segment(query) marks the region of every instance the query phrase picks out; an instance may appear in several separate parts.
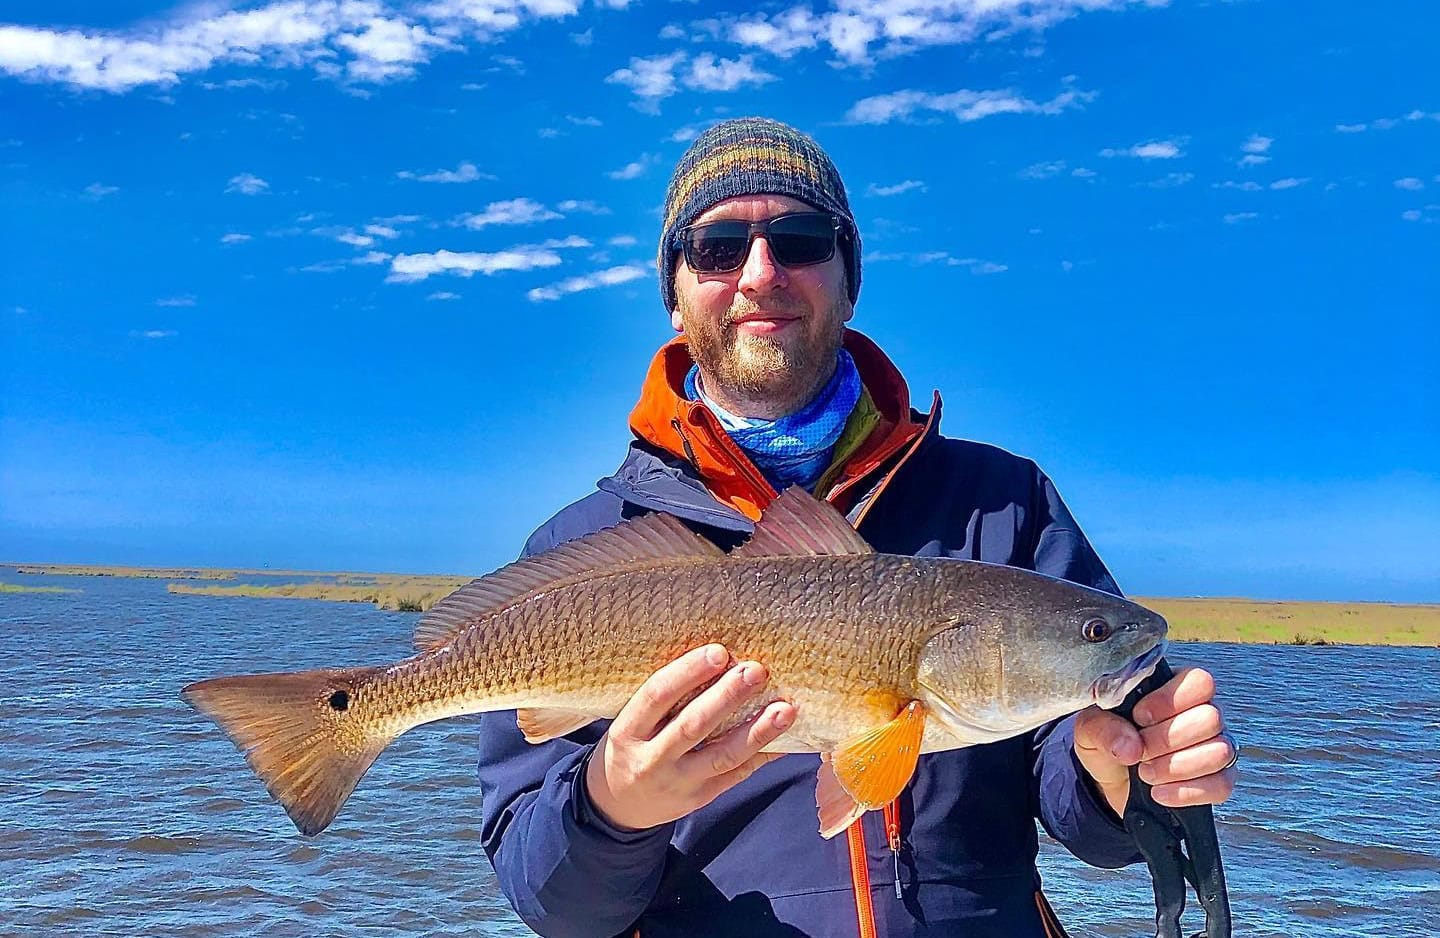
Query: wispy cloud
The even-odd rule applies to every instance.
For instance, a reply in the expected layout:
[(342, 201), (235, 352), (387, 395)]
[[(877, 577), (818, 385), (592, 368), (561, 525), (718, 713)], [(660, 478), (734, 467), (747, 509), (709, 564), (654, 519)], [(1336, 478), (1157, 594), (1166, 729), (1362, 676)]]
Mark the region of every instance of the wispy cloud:
[(1231, 213), (1223, 215), (1223, 221), (1227, 224), (1235, 224), (1256, 219), (1260, 216), (1257, 212), (1249, 211), (1245, 212)]
[(926, 191), (927, 187), (923, 181), (908, 179), (895, 184), (884, 186), (870, 184), (867, 189), (867, 194), (880, 197), (890, 197), (914, 190)]
[(675, 94), (682, 88), (706, 91), (731, 91), (746, 85), (759, 85), (776, 80), (775, 76), (757, 67), (752, 56), (742, 55), (735, 59), (719, 58), (711, 53), (702, 53), (691, 58), (687, 51), (679, 50), (670, 53), (646, 57), (632, 57), (626, 67), (613, 71), (604, 81), (628, 87), (638, 99), (635, 106), (647, 112), (657, 112), (660, 101)]
[(644, 175), (648, 168), (658, 160), (654, 154), (643, 154), (638, 160), (631, 162), (620, 168), (606, 173), (609, 178), (617, 180), (632, 180)]
[(866, 255), (866, 260), (870, 262), (905, 262), (915, 266), (938, 265), (967, 268), (972, 274), (983, 275), (1003, 273), (1009, 269), (1007, 265), (972, 257), (957, 257), (945, 251), (931, 251), (929, 252), (872, 252)]
[(928, 112), (946, 114), (961, 122), (968, 122), (999, 114), (1039, 114), (1054, 115), (1082, 105), (1095, 97), (1093, 92), (1070, 90), (1060, 93), (1048, 101), (1037, 102), (1010, 90), (977, 91), (965, 89), (943, 94), (938, 94), (909, 89), (865, 98), (856, 102), (846, 113), (845, 121), (856, 124), (882, 124), (897, 120), (907, 120), (917, 114)]
[(1423, 181), (1416, 177), (1406, 177), (1394, 180), (1394, 186), (1399, 189), (1412, 191), (1416, 191), (1424, 189), (1425, 185)]
[(491, 253), (439, 251), (419, 254), (400, 254), (393, 258), (387, 282), (404, 283), (422, 281), (433, 275), (448, 273), (468, 278), (478, 273), (488, 276), (507, 271), (522, 271), (555, 266), (562, 262), (560, 256), (553, 251), (535, 247), (523, 247)]
[(235, 233), (227, 233), (221, 236), (220, 241), (222, 244), (229, 245), (243, 243), (252, 240), (252, 236), (244, 233)]
[(168, 308), (183, 308), (194, 307), (197, 301), (194, 295), (183, 295), (158, 299), (154, 302), (157, 307)]
[(1129, 157), (1148, 160), (1153, 159), (1171, 159), (1183, 157), (1183, 139), (1149, 141), (1124, 148), (1106, 148), (1100, 151), (1099, 155), (1106, 158)]
[(462, 216), (458, 221), (467, 228), (478, 229), (492, 225), (525, 225), (562, 218), (563, 215), (548, 208), (543, 204), (525, 197), (515, 199), (492, 202), (481, 212)]
[(168, 330), (152, 329), (150, 330), (132, 330), (129, 335), (134, 338), (140, 338), (150, 340), (158, 340), (176, 337), (179, 333), (174, 330)]
[(1269, 184), (1269, 188), (1273, 190), (1284, 190), (1297, 188), (1306, 184), (1310, 181), (1309, 177), (1300, 178), (1294, 177), (1288, 177), (1273, 181)]
[(1334, 125), (1336, 132), (1347, 134), (1363, 133), (1369, 130), (1390, 130), (1407, 123), (1411, 123), (1427, 121), (1440, 121), (1440, 112), (1431, 112), (1415, 109), (1399, 117), (1381, 118), (1369, 122), (1349, 123), (1342, 123)]
[(1194, 180), (1194, 174), (1187, 172), (1173, 172), (1153, 180), (1140, 184), (1146, 187), (1155, 188), (1173, 188), (1185, 185)]
[(447, 291), (437, 291), (426, 296), (426, 301), (452, 301), (462, 299), (461, 295)]
[(1271, 157), (1267, 155), (1274, 139), (1257, 134), (1252, 134), (1250, 138), (1241, 145), (1241, 149), (1244, 155), (1237, 161), (1239, 166), (1244, 167), (1261, 165), (1270, 161)]
[(242, 173), (231, 178), (228, 183), (225, 191), (251, 196), (262, 194), (268, 191), (270, 187), (268, 182), (261, 178), (250, 173)]
[(611, 209), (592, 200), (570, 200), (562, 201), (556, 204), (556, 209), (562, 212), (576, 212), (595, 215), (611, 215)]
[(575, 126), (590, 127), (598, 127), (603, 126), (603, 120), (592, 116), (577, 116), (566, 114), (566, 120)]
[(106, 185), (97, 182), (86, 186), (83, 192), (86, 197), (92, 200), (98, 200), (115, 193), (119, 191), (119, 187)]
[(637, 240), (634, 236), (626, 235), (618, 235), (608, 239), (607, 244), (618, 247), (625, 247), (637, 244)]
[(408, 179), (422, 182), (451, 184), (466, 183), (484, 180), (494, 181), (498, 178), (492, 174), (481, 172), (475, 164), (470, 162), (462, 162), (453, 170), (437, 170), (432, 172), (420, 174), (412, 171), (401, 171), (397, 173), (397, 178)]
[(636, 264), (629, 264), (609, 268), (586, 275), (569, 278), (548, 286), (535, 288), (528, 291), (527, 296), (532, 302), (555, 301), (566, 295), (607, 286), (619, 285), (649, 276), (651, 272), (649, 268)]
[(128, 30), (55, 29), (0, 25), (0, 72), (33, 81), (47, 81), (119, 93), (145, 85), (173, 85), (189, 75), (227, 64), (276, 69), (307, 65), (324, 77), (347, 83), (379, 83), (408, 77), (437, 53), (491, 41), (529, 21), (567, 16), (577, 12), (578, 3), (561, 0), (519, 3), (436, 0), (401, 10), (376, 0), (278, 0), (249, 10), (217, 10), (212, 4), (208, 15), (178, 14), (157, 24)]

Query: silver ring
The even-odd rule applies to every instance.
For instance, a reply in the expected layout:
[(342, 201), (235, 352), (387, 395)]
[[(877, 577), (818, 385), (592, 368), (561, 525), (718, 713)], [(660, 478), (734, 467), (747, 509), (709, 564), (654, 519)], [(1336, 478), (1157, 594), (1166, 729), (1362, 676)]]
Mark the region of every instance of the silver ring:
[(1229, 761), (1222, 767), (1221, 771), (1227, 770), (1234, 767), (1238, 762), (1240, 755), (1241, 747), (1235, 737), (1228, 732), (1223, 732), (1219, 735), (1228, 742), (1232, 749), (1232, 755)]

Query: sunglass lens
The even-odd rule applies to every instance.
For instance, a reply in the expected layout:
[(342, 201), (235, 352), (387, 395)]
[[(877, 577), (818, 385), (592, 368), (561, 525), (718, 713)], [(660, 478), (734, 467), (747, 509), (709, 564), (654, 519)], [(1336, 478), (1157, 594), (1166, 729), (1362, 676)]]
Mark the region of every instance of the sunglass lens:
[(696, 271), (717, 272), (734, 270), (742, 264), (748, 247), (748, 230), (745, 224), (737, 222), (717, 222), (692, 229), (686, 244), (686, 263)]
[(769, 227), (768, 239), (777, 261), (786, 266), (801, 266), (819, 263), (827, 260), (833, 255), (835, 243), (835, 231), (830, 216), (805, 214), (787, 216), (774, 220)]

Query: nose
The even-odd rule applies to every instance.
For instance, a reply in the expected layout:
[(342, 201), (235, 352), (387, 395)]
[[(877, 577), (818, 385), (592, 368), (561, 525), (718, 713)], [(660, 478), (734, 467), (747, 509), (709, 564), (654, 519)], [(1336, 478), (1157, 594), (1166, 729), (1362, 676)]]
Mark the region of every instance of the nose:
[(782, 288), (788, 284), (788, 276), (784, 267), (777, 262), (764, 235), (757, 235), (751, 242), (737, 287), (745, 295), (756, 295), (769, 293)]

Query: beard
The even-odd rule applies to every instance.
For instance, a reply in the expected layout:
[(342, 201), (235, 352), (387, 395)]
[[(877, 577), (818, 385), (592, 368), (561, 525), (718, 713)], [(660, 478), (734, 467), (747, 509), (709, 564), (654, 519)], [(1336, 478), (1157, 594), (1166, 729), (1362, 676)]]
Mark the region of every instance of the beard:
[[(699, 368), (706, 394), (737, 415), (771, 420), (795, 412), (811, 400), (833, 373), (843, 340), (848, 301), (842, 297), (829, 309), (813, 313), (805, 304), (788, 297), (772, 297), (762, 306), (739, 294), (719, 323), (698, 314), (680, 297), (678, 307), (692, 356)], [(776, 336), (744, 333), (737, 328), (738, 319), (761, 312), (799, 316), (797, 324)]]

